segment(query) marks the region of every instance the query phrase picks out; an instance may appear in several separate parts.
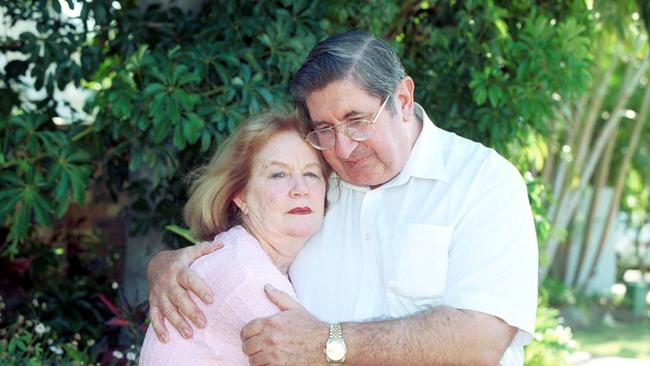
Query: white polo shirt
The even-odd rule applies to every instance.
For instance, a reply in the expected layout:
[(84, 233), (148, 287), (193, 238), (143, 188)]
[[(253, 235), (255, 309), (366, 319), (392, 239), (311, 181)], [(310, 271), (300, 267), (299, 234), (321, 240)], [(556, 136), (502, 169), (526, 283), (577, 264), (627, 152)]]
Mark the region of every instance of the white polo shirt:
[(290, 277), (301, 302), (315, 317), (328, 322), (360, 321), (403, 317), (439, 305), (478, 311), (496, 316), (520, 330), (501, 360), (501, 365), (523, 365), (523, 346), (531, 341), (534, 330), (537, 292), (538, 254), (535, 228), (524, 182), (518, 171), (506, 160), (489, 148), (438, 128), (430, 121), (420, 106), (416, 104), (416, 114), (424, 121), (422, 130), (403, 170), (395, 178), (374, 190), (349, 184), (334, 177), (328, 193), (329, 207), (321, 231), (309, 240), (290, 268)]

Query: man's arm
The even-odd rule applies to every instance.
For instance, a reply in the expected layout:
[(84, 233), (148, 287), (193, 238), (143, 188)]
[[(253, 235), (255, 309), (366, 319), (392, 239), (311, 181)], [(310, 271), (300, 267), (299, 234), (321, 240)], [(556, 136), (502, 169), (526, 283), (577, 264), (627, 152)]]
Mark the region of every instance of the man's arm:
[(221, 243), (211, 243), (206, 242), (175, 250), (161, 251), (152, 258), (147, 269), (147, 278), (149, 289), (149, 315), (154, 329), (159, 340), (165, 344), (169, 338), (164, 322), (165, 317), (185, 338), (190, 338), (192, 334), (192, 328), (186, 320), (190, 319), (198, 328), (204, 328), (206, 321), (204, 315), (189, 295), (190, 291), (196, 294), (206, 304), (212, 303), (214, 295), (207, 284), (195, 273), (188, 268), (197, 258), (224, 247)]
[(386, 321), (366, 323), (343, 323), (343, 330), (348, 350), (346, 364), (355, 365), (497, 365), (503, 354), (517, 332), (517, 330), (494, 316), (474, 311), (454, 309), (449, 307), (436, 307), (436, 308), (405, 318)]
[[(460, 310), (447, 307), (438, 307), (412, 316), (393, 320), (359, 323), (343, 323), (342, 328), (348, 351), (344, 364), (351, 365), (496, 365), (518, 330), (496, 317), (476, 311)], [(267, 291), (268, 298), (283, 311), (273, 316), (252, 321), (242, 329), (243, 350), (250, 357), (251, 365), (288, 365), (325, 364), (326, 360), (323, 351), (327, 337), (327, 324), (320, 321), (310, 314), (298, 303), (282, 292), (272, 289)]]

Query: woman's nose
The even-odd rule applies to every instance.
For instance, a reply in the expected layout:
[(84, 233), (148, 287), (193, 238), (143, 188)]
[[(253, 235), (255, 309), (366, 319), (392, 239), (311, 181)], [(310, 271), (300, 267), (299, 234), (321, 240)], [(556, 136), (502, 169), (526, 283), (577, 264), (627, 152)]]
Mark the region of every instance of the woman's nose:
[(295, 178), (290, 192), (291, 196), (298, 197), (302, 196), (309, 195), (309, 191), (304, 177), (300, 176), (296, 178)]

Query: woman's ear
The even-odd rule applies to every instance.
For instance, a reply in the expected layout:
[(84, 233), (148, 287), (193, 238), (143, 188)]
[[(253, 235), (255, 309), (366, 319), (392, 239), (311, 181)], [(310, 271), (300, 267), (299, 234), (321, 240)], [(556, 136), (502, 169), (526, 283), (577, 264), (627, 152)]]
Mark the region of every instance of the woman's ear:
[(240, 192), (234, 197), (233, 201), (241, 211), (244, 215), (248, 215), (248, 208), (245, 200), (244, 199), (244, 191)]

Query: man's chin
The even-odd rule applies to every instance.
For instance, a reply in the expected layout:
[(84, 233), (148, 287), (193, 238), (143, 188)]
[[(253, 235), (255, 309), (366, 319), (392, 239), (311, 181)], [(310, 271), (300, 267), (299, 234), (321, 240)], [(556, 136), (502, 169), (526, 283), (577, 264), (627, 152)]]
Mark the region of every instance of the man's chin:
[(382, 178), (369, 174), (362, 172), (355, 174), (348, 174), (348, 179), (341, 177), (346, 181), (356, 186), (364, 187), (368, 186), (373, 188), (381, 185), (386, 182), (382, 180)]

